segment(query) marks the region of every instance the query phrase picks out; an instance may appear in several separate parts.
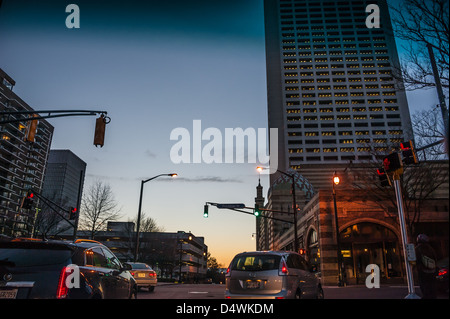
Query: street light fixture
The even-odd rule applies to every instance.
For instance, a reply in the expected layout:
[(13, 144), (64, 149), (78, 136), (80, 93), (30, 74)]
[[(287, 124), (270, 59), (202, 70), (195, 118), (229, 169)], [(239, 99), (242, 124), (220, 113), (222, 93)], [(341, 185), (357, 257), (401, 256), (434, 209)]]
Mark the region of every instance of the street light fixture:
[[(299, 246), (297, 230), (297, 208), (295, 190), (295, 176), (294, 174), (290, 174), (277, 169), (277, 172), (281, 173), (286, 176), (290, 177), (292, 182), (291, 186), (292, 188), (292, 203), (293, 207), (294, 227), (294, 249), (297, 253), (299, 250)], [(267, 169), (267, 168), (259, 166), (256, 168), (260, 173), (263, 169)]]
[(337, 244), (338, 274), (338, 286), (343, 286), (342, 273), (342, 263), (340, 241), (339, 230), (337, 210), (336, 195), (335, 186), (339, 185), (340, 181), (339, 175), (338, 177), (335, 171), (334, 173), (333, 178), (332, 188), (333, 186), (333, 198), (334, 206), (335, 224), (336, 240)]
[(142, 180), (141, 182), (140, 195), (138, 213), (137, 223), (136, 236), (136, 245), (135, 252), (134, 261), (137, 262), (139, 249), (139, 239), (140, 235), (139, 230), (140, 230), (141, 212), (142, 202), (143, 192), (143, 188), (144, 184), (150, 181), (159, 177), (164, 176), (176, 177), (179, 175), (176, 173), (172, 173), (168, 174), (161, 174), (153, 177), (146, 180)]

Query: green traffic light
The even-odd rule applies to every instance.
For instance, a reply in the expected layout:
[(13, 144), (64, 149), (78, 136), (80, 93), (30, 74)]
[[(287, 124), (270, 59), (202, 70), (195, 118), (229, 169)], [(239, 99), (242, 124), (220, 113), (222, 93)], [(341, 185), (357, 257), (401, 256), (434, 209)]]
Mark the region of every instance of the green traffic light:
[(204, 205), (204, 211), (203, 216), (204, 218), (208, 218), (208, 214), (209, 216), (208, 211), (209, 206), (208, 205)]
[(255, 216), (258, 217), (261, 215), (261, 210), (260, 212), (259, 205), (257, 204), (255, 204), (254, 213)]

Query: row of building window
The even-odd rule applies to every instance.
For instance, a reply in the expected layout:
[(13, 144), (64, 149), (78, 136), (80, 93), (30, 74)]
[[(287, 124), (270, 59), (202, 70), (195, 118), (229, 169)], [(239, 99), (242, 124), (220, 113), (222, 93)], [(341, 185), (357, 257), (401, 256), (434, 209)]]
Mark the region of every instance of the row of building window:
[[(336, 131), (309, 132), (305, 132), (305, 136), (337, 136), (335, 135), (344, 136), (369, 136), (370, 132), (366, 130), (362, 131), (340, 131), (336, 132)], [(391, 136), (398, 136), (403, 135), (403, 131), (401, 130), (390, 130), (387, 132), (385, 130), (374, 130), (370, 133), (374, 136), (386, 135), (388, 133), (387, 135)], [(360, 141), (365, 141), (368, 139), (360, 139)], [(301, 131), (300, 133), (299, 131), (298, 135), (302, 135)], [(301, 144), (301, 141), (298, 143)], [(322, 141), (325, 142), (326, 140)]]
[[(366, 111), (375, 112), (382, 112), (384, 107), (377, 106), (368, 108), (364, 106), (360, 107), (352, 107), (354, 108), (346, 107), (340, 107), (332, 108), (334, 107), (318, 108), (320, 109), (314, 108), (306, 108), (294, 110), (290, 110), (286, 113), (317, 113), (317, 112), (322, 113), (338, 113), (359, 112), (368, 112)], [(398, 106), (393, 106), (391, 107), (385, 107), (384, 110), (390, 113), (400, 110)], [(294, 120), (297, 118), (292, 116), (292, 120)], [(372, 114), (375, 116), (376, 114)], [(297, 117), (299, 119), (301, 117)], [(288, 119), (289, 122), (289, 116)], [(295, 111), (291, 112), (290, 111)]]

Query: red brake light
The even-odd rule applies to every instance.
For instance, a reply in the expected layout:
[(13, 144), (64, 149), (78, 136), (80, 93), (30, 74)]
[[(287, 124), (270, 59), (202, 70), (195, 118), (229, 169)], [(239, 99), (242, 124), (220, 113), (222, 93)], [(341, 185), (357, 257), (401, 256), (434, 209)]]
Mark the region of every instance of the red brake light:
[(134, 275), (134, 272), (131, 272), (131, 274), (134, 278), (135, 273)]
[(448, 273), (448, 269), (444, 268), (440, 269), (438, 272), (438, 276), (442, 276), (447, 274)]
[(230, 276), (230, 267), (228, 267), (226, 271), (225, 276), (228, 277)]
[(288, 275), (288, 269), (285, 261), (283, 260), (285, 259), (282, 259), (281, 264), (279, 269), (279, 273), (280, 277), (282, 275)]
[(58, 284), (56, 295), (56, 297), (57, 299), (61, 299), (66, 298), (69, 290), (66, 284), (66, 280), (69, 274), (68, 269), (67, 267), (63, 267), (62, 271), (61, 271), (59, 279)]

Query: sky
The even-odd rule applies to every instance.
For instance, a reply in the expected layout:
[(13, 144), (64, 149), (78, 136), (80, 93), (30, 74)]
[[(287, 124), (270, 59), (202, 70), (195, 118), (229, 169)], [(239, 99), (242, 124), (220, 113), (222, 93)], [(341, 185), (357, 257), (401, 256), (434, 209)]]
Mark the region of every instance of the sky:
[[(263, 9), (263, 1), (257, 0), (125, 1), (36, 1), (4, 0), (0, 9), (0, 67), (16, 81), (15, 93), (36, 110), (85, 109), (107, 111), (112, 122), (106, 126), (105, 146), (96, 148), (93, 144), (95, 117), (69, 117), (48, 120), (55, 128), (51, 149), (69, 149), (87, 163), (85, 189), (97, 179), (109, 184), (120, 207), (123, 221), (136, 219), (138, 209), (140, 181), (165, 173), (179, 173), (179, 178), (162, 177), (145, 184), (142, 211), (168, 232), (186, 231), (204, 237), (210, 253), (226, 268), (236, 253), (255, 250), (256, 244), (252, 237), (255, 232), (255, 218), (249, 215), (209, 207), (209, 218), (203, 218), (204, 202), (254, 204), (259, 175), (256, 169), (257, 163), (173, 163), (169, 153), (177, 141), (170, 139), (171, 132), (178, 127), (193, 133), (193, 120), (200, 120), (202, 131), (211, 127), (225, 133), (225, 128), (267, 128), (267, 103)], [(408, 93), (411, 112), (437, 104), (437, 94), (432, 90)], [(80, 28), (67, 29), (66, 24), (66, 6), (75, 2), (80, 10)], [(268, 175), (260, 175), (265, 197), (268, 187)]]

